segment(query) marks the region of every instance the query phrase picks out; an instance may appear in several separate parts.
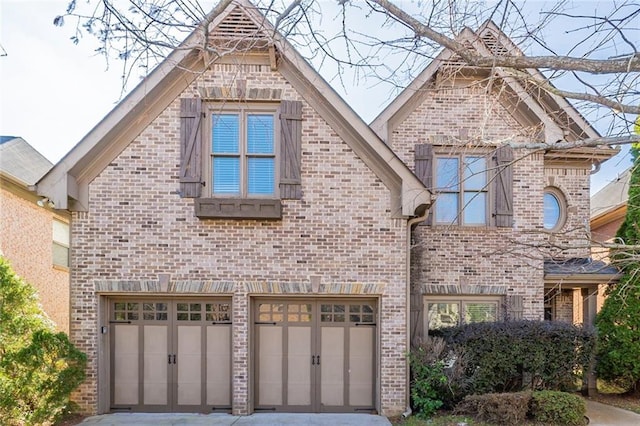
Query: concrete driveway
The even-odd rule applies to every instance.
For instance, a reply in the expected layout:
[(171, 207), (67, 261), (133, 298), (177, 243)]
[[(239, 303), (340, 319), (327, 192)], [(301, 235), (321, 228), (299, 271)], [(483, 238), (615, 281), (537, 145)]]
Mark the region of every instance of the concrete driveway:
[(90, 417), (84, 420), (80, 425), (85, 426), (93, 425), (106, 426), (132, 426), (207, 425), (227, 425), (231, 426), (254, 425), (272, 426), (283, 425), (308, 425), (355, 426), (359, 425), (368, 426), (390, 426), (390, 422), (385, 417), (366, 414), (289, 414), (260, 413), (247, 416), (234, 416), (227, 414), (194, 414), (164, 413), (160, 414), (138, 413), (117, 413)]

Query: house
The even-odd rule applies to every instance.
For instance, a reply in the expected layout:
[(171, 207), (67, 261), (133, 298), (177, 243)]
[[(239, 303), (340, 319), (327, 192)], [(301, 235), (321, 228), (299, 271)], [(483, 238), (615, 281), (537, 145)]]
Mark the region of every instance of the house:
[(60, 331), (69, 332), (69, 215), (67, 211), (52, 209), (48, 202), (30, 191), (30, 187), (52, 167), (51, 163), (22, 138), (10, 136), (0, 136), (0, 252), (10, 263), (15, 272), (37, 289), (40, 302), (44, 310)]
[[(544, 258), (533, 252), (527, 259), (510, 252), (513, 240), (544, 245), (558, 230), (571, 229), (588, 215), (589, 171), (592, 163), (609, 158), (614, 151), (601, 149), (539, 152), (496, 146), (460, 150), (479, 135), (496, 141), (514, 137), (514, 144), (524, 140), (575, 139), (596, 133), (568, 103), (554, 97), (535, 102), (504, 77), (505, 97), (499, 96), (477, 83), (484, 70), (447, 75), (446, 51), (368, 127), (247, 0), (238, 0), (210, 17), (183, 45), (202, 46), (205, 40), (215, 45), (218, 56), (197, 48), (176, 50), (36, 184), (38, 193), (72, 214), (71, 299), (71, 337), (89, 357), (88, 377), (77, 399), (86, 412), (139, 411), (231, 412), (242, 415), (262, 411), (309, 412), (374, 412), (398, 416), (408, 405), (407, 353), (411, 341), (442, 323), (503, 318), (543, 318), (545, 290), (558, 282), (544, 270)], [(440, 188), (437, 171), (455, 161), (473, 163), (475, 186)], [(543, 200), (545, 190), (561, 202), (554, 213), (562, 215), (545, 230)], [(470, 191), (477, 212), (458, 217), (452, 206)], [(570, 257), (589, 257), (583, 249), (574, 248)], [(484, 44), (470, 29), (463, 36)], [(502, 34), (488, 25), (483, 32)], [(571, 241), (572, 231), (558, 238)]]
[[(631, 168), (629, 168), (591, 197), (591, 213), (590, 222), (592, 242), (592, 257), (603, 263), (608, 265), (609, 261), (609, 250), (601, 246), (602, 243), (614, 242), (615, 237), (618, 230), (624, 221), (626, 214), (631, 173)], [(602, 307), (605, 298), (604, 294), (607, 286), (601, 284), (598, 296), (597, 306), (598, 310)]]
[(591, 201), (590, 222), (592, 237), (595, 243), (612, 242), (626, 215), (631, 169), (629, 168), (591, 197)]
[[(37, 191), (72, 213), (71, 338), (90, 359), (87, 378), (77, 402), (88, 412), (131, 411), (171, 411), (251, 413), (257, 411), (363, 411), (396, 414), (406, 411), (408, 244), (410, 219), (426, 211), (432, 196), (400, 160), (247, 1), (238, 1), (212, 18), (210, 36), (220, 52), (229, 42), (229, 52), (211, 58), (203, 51), (177, 49), (135, 89), (37, 184)], [(252, 42), (243, 49), (238, 47), (238, 35)], [(202, 36), (197, 30), (187, 44)]]

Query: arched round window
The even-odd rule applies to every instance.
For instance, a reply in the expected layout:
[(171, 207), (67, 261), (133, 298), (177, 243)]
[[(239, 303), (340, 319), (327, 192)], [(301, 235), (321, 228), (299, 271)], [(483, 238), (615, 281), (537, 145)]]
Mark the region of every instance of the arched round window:
[(554, 231), (559, 229), (564, 225), (566, 214), (566, 204), (561, 191), (556, 188), (548, 187), (550, 188), (545, 188), (544, 195), (544, 215), (543, 224), (545, 230)]

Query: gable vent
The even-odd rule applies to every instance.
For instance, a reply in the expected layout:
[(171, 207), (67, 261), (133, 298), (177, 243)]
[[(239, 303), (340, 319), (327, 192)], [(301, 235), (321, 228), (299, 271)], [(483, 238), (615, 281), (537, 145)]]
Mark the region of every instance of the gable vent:
[(508, 56), (510, 53), (508, 49), (499, 41), (493, 33), (486, 31), (481, 37), (483, 42), (484, 42), (488, 49), (493, 55), (498, 56)]
[(265, 48), (270, 43), (266, 33), (266, 28), (260, 27), (244, 13), (240, 7), (236, 7), (227, 17), (210, 32), (209, 40), (212, 45), (218, 47), (222, 46), (237, 47)]

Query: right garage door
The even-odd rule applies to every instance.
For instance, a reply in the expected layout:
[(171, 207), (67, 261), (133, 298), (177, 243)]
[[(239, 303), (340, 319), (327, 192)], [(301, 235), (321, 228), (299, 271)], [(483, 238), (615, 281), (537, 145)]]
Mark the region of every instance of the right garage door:
[(257, 299), (254, 304), (255, 333), (256, 339), (255, 373), (256, 411), (313, 412), (370, 412), (375, 410), (376, 320), (376, 300), (324, 300), (320, 299), (304, 300), (285, 300)]

